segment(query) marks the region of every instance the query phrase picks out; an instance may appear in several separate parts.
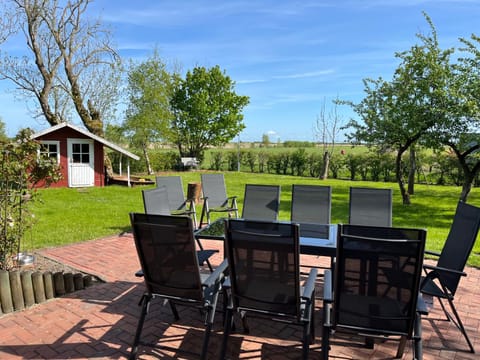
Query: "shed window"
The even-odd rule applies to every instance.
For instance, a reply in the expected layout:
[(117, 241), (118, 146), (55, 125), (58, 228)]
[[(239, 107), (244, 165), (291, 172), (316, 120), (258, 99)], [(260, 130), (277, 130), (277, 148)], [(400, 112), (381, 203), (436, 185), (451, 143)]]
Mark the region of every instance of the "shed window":
[(60, 162), (59, 147), (59, 143), (57, 142), (42, 142), (40, 145), (39, 153), (40, 157), (54, 160), (58, 163)]
[(73, 162), (75, 163), (79, 163), (88, 164), (90, 161), (90, 148), (88, 143), (76, 143), (72, 144), (72, 154)]

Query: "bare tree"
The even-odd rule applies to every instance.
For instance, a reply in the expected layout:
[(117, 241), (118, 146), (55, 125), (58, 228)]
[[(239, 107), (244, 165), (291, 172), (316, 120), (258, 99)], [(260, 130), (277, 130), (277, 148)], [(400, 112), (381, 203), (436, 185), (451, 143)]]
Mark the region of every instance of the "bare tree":
[(18, 35), (25, 37), (27, 47), (25, 56), (20, 57), (2, 53), (0, 57), (0, 79), (7, 79), (14, 83), (20, 93), (30, 100), (33, 94), (39, 106), (34, 111), (35, 117), (43, 117), (52, 125), (65, 121), (73, 121), (72, 116), (77, 116), (89, 131), (98, 135), (103, 135), (103, 119), (114, 111), (114, 105), (118, 97), (120, 60), (112, 46), (110, 32), (102, 27), (99, 21), (90, 22), (86, 14), (90, 0), (69, 0), (65, 2), (57, 0), (9, 0), (8, 6), (3, 9), (0, 39), (11, 37), (15, 25)]
[(313, 131), (316, 138), (322, 145), (323, 159), (322, 169), (320, 173), (320, 178), (324, 180), (328, 178), (328, 174), (330, 165), (330, 160), (333, 153), (336, 141), (343, 124), (342, 119), (338, 111), (338, 98), (333, 101), (333, 106), (328, 114), (326, 111), (326, 103), (325, 98), (322, 103), (320, 113), (317, 117)]

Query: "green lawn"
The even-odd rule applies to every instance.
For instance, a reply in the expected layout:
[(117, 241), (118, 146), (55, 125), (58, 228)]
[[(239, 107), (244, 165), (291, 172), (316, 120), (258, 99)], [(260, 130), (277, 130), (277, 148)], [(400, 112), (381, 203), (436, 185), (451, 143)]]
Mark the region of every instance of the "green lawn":
[[(143, 212), (141, 190), (154, 186), (128, 188), (121, 186), (109, 186), (102, 188), (87, 188), (77, 189), (63, 188), (59, 189), (53, 188), (40, 190), (40, 200), (34, 204), (35, 223), (33, 229), (26, 234), (21, 250), (31, 250), (93, 239), (120, 233), (130, 229), (128, 212)], [(244, 187), (245, 183), (272, 184), (281, 184), (281, 196), (280, 219), (285, 220), (289, 219), (291, 183), (332, 185), (332, 223), (346, 223), (348, 219), (348, 195), (350, 186), (360, 186), (392, 188), (394, 193), (393, 216), (393, 225), (401, 227), (419, 227), (427, 229), (427, 249), (440, 251), (450, 226), (461, 188), (450, 186), (418, 185), (410, 206), (403, 206), (397, 183), (380, 183), (339, 180), (321, 181), (317, 179), (275, 175), (231, 172), (225, 172), (228, 195), (237, 195), (240, 209), (242, 207)], [(200, 182), (200, 172), (180, 172), (186, 192), (188, 182)], [(477, 243), (469, 260), (470, 265), (480, 266), (480, 244)], [(474, 189), (469, 197), (469, 203), (480, 206), (480, 189)], [(198, 218), (200, 217), (201, 207), (197, 206)]]

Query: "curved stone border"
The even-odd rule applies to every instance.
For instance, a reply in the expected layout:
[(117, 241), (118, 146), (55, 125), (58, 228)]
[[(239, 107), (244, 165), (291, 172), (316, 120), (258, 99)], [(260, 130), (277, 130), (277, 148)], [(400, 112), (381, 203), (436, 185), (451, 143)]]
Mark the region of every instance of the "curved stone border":
[(85, 275), (80, 273), (62, 272), (42, 272), (29, 270), (25, 271), (14, 270), (10, 271), (0, 270), (0, 315), (22, 310), (35, 304), (39, 304), (53, 298), (65, 295), (92, 285), (94, 280), (92, 275)]

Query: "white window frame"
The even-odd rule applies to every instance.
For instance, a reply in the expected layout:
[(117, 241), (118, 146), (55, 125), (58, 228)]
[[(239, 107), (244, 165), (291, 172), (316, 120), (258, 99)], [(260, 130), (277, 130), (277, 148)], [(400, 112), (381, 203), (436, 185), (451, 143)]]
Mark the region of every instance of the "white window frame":
[[(40, 141), (40, 144), (43, 145), (56, 145), (57, 150), (56, 154), (57, 164), (60, 164), (60, 141), (52, 141), (48, 140), (50, 141)], [(41, 147), (39, 147), (38, 152), (38, 157), (40, 158), (42, 154)], [(48, 154), (50, 159), (50, 151)]]

